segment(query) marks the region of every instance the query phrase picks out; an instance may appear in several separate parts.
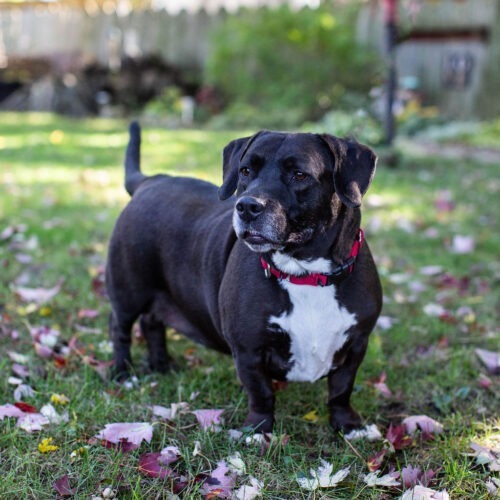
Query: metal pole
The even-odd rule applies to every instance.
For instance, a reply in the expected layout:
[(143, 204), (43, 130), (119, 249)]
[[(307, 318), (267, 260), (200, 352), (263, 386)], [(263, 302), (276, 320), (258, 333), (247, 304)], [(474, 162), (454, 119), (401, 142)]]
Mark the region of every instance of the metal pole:
[(395, 52), (397, 41), (397, 0), (384, 0), (384, 18), (386, 42), (387, 75), (386, 88), (386, 100), (384, 118), (384, 128), (385, 136), (384, 141), (386, 145), (392, 145), (395, 134), (395, 124), (393, 112), (393, 107), (397, 83), (396, 70), (396, 56)]

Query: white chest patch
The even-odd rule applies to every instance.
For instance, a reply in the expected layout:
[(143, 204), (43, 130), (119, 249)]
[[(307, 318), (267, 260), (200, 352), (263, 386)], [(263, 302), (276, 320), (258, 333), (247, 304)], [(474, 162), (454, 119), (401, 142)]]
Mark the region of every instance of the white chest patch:
[(334, 354), (341, 349), (347, 339), (346, 331), (356, 323), (356, 317), (345, 308), (341, 306), (336, 299), (336, 291), (335, 286), (320, 287), (292, 284), (286, 281), (281, 281), (280, 285), (288, 292), (292, 306), (292, 310), (277, 317), (273, 316), (269, 318), (270, 323), (276, 324), (290, 336), (291, 344), (291, 361), (293, 365), (287, 375), (288, 381), (304, 381), (313, 382), (326, 375), (331, 369)]

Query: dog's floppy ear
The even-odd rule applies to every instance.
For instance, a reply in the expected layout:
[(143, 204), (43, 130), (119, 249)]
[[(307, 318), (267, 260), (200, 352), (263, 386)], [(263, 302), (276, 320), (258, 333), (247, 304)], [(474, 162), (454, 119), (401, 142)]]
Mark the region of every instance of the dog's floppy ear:
[(250, 145), (264, 131), (261, 131), (250, 137), (241, 138), (230, 142), (223, 150), (223, 182), (219, 190), (219, 199), (224, 200), (230, 197), (236, 189), (238, 181), (239, 165)]
[(328, 134), (322, 134), (321, 137), (326, 143), (333, 154), (335, 161), (334, 172), (333, 177), (335, 189), (342, 202), (349, 207), (356, 208), (361, 205), (362, 197), (366, 192), (374, 176), (377, 161), (377, 157), (369, 147), (360, 144), (353, 140), (340, 139)]

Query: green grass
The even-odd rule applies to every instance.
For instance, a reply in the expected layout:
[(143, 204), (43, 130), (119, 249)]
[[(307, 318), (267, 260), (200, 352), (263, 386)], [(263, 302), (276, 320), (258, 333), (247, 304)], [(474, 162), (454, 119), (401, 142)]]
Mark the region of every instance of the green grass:
[[(288, 390), (277, 392), (277, 433), (291, 436), (286, 444), (274, 444), (265, 450), (229, 440), (225, 430), (240, 426), (245, 416), (246, 398), (239, 385), (231, 359), (207, 350), (169, 331), (170, 348), (180, 367), (165, 377), (144, 372), (145, 345), (137, 339), (133, 351), (139, 378), (138, 386), (129, 391), (101, 378), (81, 357), (90, 354), (100, 361), (111, 359), (107, 347), (107, 300), (95, 292), (93, 282), (105, 263), (106, 246), (115, 218), (128, 199), (122, 185), (122, 161), (128, 134), (125, 122), (104, 120), (73, 121), (46, 114), (2, 114), (0, 122), (0, 231), (16, 226), (17, 234), (0, 242), (0, 391), (0, 405), (14, 402), (14, 386), (8, 382), (13, 363), (5, 354), (10, 350), (27, 355), (34, 396), (24, 400), (40, 409), (54, 393), (68, 395), (69, 422), (29, 434), (15, 427), (15, 419), (0, 420), (0, 498), (55, 498), (54, 481), (66, 473), (78, 499), (98, 496), (110, 485), (121, 498), (166, 498), (170, 489), (170, 481), (143, 477), (137, 469), (140, 455), (176, 443), (183, 455), (173, 468), (188, 478), (213, 470), (217, 462), (239, 450), (249, 474), (264, 482), (264, 498), (389, 498), (402, 494), (399, 489), (367, 488), (360, 476), (368, 472), (365, 461), (383, 447), (383, 443), (354, 442), (352, 448), (327, 428), (326, 383), (288, 385)], [(381, 164), (366, 200), (363, 221), (384, 283), (384, 314), (398, 319), (393, 328), (372, 333), (368, 355), (358, 374), (353, 401), (367, 422), (374, 422), (383, 430), (409, 415), (427, 414), (443, 424), (445, 432), (432, 442), (416, 439), (413, 445), (390, 456), (383, 470), (413, 466), (437, 471), (433, 489), (447, 489), (452, 498), (487, 498), (486, 479), (495, 474), (466, 455), (471, 440), (493, 447), (500, 445), (498, 378), (488, 374), (493, 386), (483, 390), (477, 378), (486, 371), (473, 352), (476, 347), (498, 351), (498, 251), (500, 240), (496, 224), (499, 210), (496, 166), (470, 162), (444, 161), (438, 158), (416, 159), (403, 155), (398, 169), (390, 169)], [(143, 169), (148, 173), (166, 171), (220, 182), (222, 147), (246, 131), (225, 132), (147, 129), (143, 136)], [(224, 432), (202, 433), (191, 414), (182, 415), (174, 423), (156, 422), (152, 442), (126, 454), (88, 441), (109, 422), (152, 421), (147, 405), (189, 401), (192, 393), (198, 393), (190, 408), (224, 408)], [(75, 338), (86, 352), (70, 356), (63, 368), (35, 354), (29, 329), (40, 325), (59, 329), (62, 345)], [(299, 489), (294, 477), (319, 465), (321, 457), (334, 463), (334, 470), (351, 464), (351, 474), (337, 488), (310, 493)], [(13, 291), (13, 286), (50, 287), (63, 278), (62, 290), (43, 307), (22, 303)], [(463, 287), (446, 286), (441, 279), (420, 274), (421, 267), (438, 264), (449, 275), (462, 280)], [(449, 251), (455, 235), (473, 236), (475, 252), (461, 255)], [(439, 301), (451, 313), (447, 321), (424, 314), (423, 306)], [(382, 398), (369, 382), (384, 372), (394, 397)], [(44, 455), (38, 451), (39, 442), (51, 436), (59, 450)], [(436, 210), (436, 202), (449, 195), (456, 206), (450, 211)], [(183, 497), (199, 498), (199, 484), (191, 483)], [(80, 309), (98, 310), (96, 319), (78, 318)], [(82, 446), (89, 446), (85, 455), (72, 460), (71, 453)], [(314, 410), (320, 419), (311, 423), (302, 417)], [(192, 456), (196, 440), (201, 442), (202, 455)]]

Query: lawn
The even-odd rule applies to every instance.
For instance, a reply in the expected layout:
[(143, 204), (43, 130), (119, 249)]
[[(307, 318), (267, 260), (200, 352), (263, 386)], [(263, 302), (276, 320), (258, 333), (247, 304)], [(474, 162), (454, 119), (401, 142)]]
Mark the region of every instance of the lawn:
[[(498, 350), (499, 210), (498, 166), (470, 161), (446, 161), (437, 157), (413, 158), (403, 153), (396, 169), (380, 163), (374, 182), (364, 202), (363, 223), (385, 287), (383, 320), (371, 336), (369, 352), (358, 374), (353, 401), (367, 423), (376, 424), (385, 439), (347, 441), (327, 428), (326, 381), (309, 384), (292, 384), (277, 393), (277, 424), (274, 434), (259, 442), (248, 432), (236, 438), (229, 431), (240, 427), (246, 414), (246, 398), (237, 380), (231, 359), (207, 350), (169, 331), (170, 347), (179, 368), (166, 376), (147, 373), (144, 367), (145, 346), (138, 332), (133, 341), (137, 378), (122, 386), (106, 378), (111, 353), (107, 333), (108, 304), (103, 289), (103, 272), (107, 242), (116, 216), (127, 201), (121, 165), (127, 140), (127, 123), (108, 120), (72, 121), (47, 114), (0, 114), (0, 409), (0, 498), (110, 497), (127, 498), (167, 498), (175, 492), (183, 498), (253, 496), (241, 486), (259, 487), (262, 498), (398, 498), (412, 487), (416, 477), (436, 491), (446, 490), (451, 498), (486, 498), (498, 485), (500, 439), (498, 366), (479, 357)], [(164, 130), (146, 127), (143, 136), (143, 169), (146, 173), (167, 172), (201, 177), (219, 183), (221, 178), (221, 151), (225, 144), (249, 131)], [(309, 491), (298, 482), (322, 465), (322, 459), (332, 465), (332, 474), (348, 467), (350, 472), (335, 486)], [(142, 423), (135, 436), (148, 438), (137, 447), (131, 446), (131, 428), (127, 428), (129, 442), (113, 445), (111, 437), (100, 434), (107, 423)], [(196, 410), (223, 410), (220, 429), (204, 430)], [(409, 416), (429, 416), (433, 432), (411, 431), (401, 423)], [(171, 463), (160, 465), (157, 454), (168, 446), (176, 447)], [(366, 484), (370, 470), (399, 485)]]

